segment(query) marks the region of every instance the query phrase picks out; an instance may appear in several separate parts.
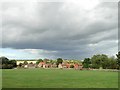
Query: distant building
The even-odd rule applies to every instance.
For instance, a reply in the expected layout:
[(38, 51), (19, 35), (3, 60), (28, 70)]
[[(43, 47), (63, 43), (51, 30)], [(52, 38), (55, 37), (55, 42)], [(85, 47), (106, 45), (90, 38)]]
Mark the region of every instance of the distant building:
[(43, 67), (43, 66), (45, 63), (44, 62), (40, 62), (38, 65), (38, 67)]
[(63, 68), (61, 63), (60, 65), (59, 63), (58, 68), (61, 69)]
[(21, 62), (23, 65), (24, 61), (27, 61), (29, 65), (31, 63), (36, 64), (37, 60), (16, 60), (16, 64), (19, 65)]

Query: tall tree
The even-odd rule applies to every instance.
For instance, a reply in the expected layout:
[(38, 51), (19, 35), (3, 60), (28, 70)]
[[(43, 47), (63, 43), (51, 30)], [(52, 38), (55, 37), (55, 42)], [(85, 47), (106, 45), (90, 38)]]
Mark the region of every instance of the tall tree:
[(82, 63), (84, 68), (89, 68), (91, 63), (91, 62), (90, 58), (85, 58), (83, 62), (84, 63)]
[(117, 59), (118, 70), (119, 68), (120, 70), (120, 50), (117, 55), (116, 53)]
[(24, 61), (24, 65), (27, 65), (29, 63), (26, 61)]
[(110, 57), (109, 60), (108, 65), (107, 65), (109, 69), (116, 69), (117, 67), (117, 59), (114, 57)]
[(45, 58), (43, 61), (46, 63), (49, 63), (49, 59)]
[(43, 60), (42, 59), (38, 59), (36, 63), (36, 64), (40, 64), (38, 63), (43, 62)]
[(14, 60), (9, 60), (8, 58), (4, 57), (0, 57), (0, 68), (5, 69), (11, 69), (17, 66), (16, 63), (16, 61)]
[(105, 69), (106, 67), (107, 69), (108, 56), (104, 54), (96, 54), (98, 55), (94, 55), (91, 59), (92, 66), (93, 68), (97, 68), (97, 69), (101, 67)]
[(9, 63), (10, 64), (14, 65), (13, 66), (13, 67), (17, 67), (16, 60), (10, 60)]
[(8, 64), (9, 60), (8, 58), (4, 57), (0, 57), (0, 64)]
[(62, 58), (58, 58), (56, 64), (58, 68), (59, 63), (60, 64), (62, 64), (63, 61)]

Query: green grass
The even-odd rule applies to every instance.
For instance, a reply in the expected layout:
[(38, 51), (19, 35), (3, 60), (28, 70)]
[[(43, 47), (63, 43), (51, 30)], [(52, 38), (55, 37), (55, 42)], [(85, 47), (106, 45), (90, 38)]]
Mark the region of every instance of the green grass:
[(50, 69), (12, 69), (10, 70), (3, 70), (3, 88), (118, 88), (118, 72), (114, 72), (96, 71), (86, 71), (72, 70), (68, 70)]
[(2, 89), (2, 69), (0, 69), (0, 90)]

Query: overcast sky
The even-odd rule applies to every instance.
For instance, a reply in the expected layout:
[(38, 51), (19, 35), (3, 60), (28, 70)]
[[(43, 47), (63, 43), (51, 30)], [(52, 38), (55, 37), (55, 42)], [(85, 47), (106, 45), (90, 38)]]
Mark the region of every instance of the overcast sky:
[(55, 59), (59, 57), (66, 59), (83, 59), (89, 57), (90, 57), (95, 54), (106, 54), (110, 56), (115, 56), (115, 55), (118, 51), (118, 3), (116, 2), (100, 2), (100, 0), (94, 0), (94, 2), (89, 2), (92, 0), (74, 1), (68, 2), (13, 2), (8, 2), (2, 3), (2, 25), (0, 28), (2, 28), (2, 48), (0, 48), (0, 54), (1, 56), (5, 56), (11, 59), (27, 59), (32, 58), (30, 59), (46, 58)]

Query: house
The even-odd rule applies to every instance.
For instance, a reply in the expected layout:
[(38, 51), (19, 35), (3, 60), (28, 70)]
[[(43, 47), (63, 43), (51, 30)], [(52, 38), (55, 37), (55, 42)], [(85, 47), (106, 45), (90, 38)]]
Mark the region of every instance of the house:
[(52, 66), (52, 64), (48, 63), (50, 64), (46, 64), (45, 62), (40, 62), (38, 65), (38, 67), (49, 68), (53, 67)]
[(79, 69), (79, 65), (77, 63), (75, 64), (74, 65), (74, 69)]
[(68, 62), (66, 65), (66, 68), (70, 68), (70, 64)]
[(45, 62), (40, 62), (38, 65), (38, 67), (43, 67), (44, 64), (45, 66)]
[(63, 67), (62, 64), (59, 64), (58, 67), (60, 69), (64, 68)]
[(28, 65), (30, 63), (36, 64), (37, 60), (16, 60), (16, 64), (19, 65), (21, 62), (23, 65), (24, 61), (27, 61)]
[(35, 68), (36, 66), (36, 64), (30, 63), (28, 64), (28, 68)]

